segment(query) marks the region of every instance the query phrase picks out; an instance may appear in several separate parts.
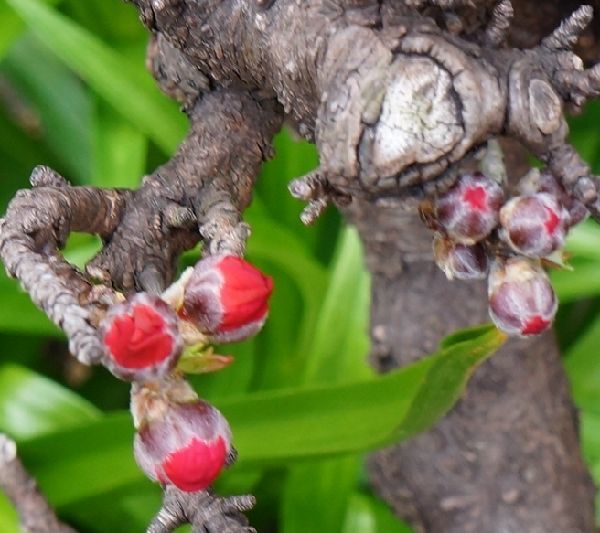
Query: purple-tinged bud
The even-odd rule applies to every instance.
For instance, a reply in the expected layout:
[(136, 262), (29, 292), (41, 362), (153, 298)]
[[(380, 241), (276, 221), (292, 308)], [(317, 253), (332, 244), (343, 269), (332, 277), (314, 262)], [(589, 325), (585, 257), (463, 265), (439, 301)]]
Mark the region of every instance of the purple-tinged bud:
[(486, 238), (496, 227), (498, 223), (498, 213), (504, 199), (504, 192), (501, 186), (493, 180), (481, 174), (462, 175), (454, 186), (435, 201), (435, 212), (437, 220), (451, 238), (462, 244), (473, 244)]
[[(137, 403), (137, 412), (133, 415), (137, 420), (137, 430), (134, 440), (134, 455), (137, 463), (150, 479), (164, 485), (173, 485), (183, 491), (192, 492), (203, 490), (212, 484), (228, 461), (232, 451), (230, 426), (218, 410), (206, 402), (196, 398), (181, 402), (177, 402), (159, 395), (149, 402), (147, 398), (141, 401), (132, 400), (132, 404)], [(140, 413), (140, 405), (150, 408), (150, 412)]]
[(434, 250), (434, 256), (436, 263), (449, 280), (457, 279), (462, 280), (470, 280), (485, 279), (488, 271), (488, 257), (486, 247), (481, 243), (477, 243), (473, 245), (466, 245), (454, 242), (450, 239), (439, 234), (435, 234), (433, 246)]
[(106, 351), (102, 362), (115, 376), (129, 380), (145, 380), (164, 376), (173, 368), (182, 349), (182, 341), (178, 331), (177, 317), (173, 310), (159, 297), (140, 292), (124, 303), (112, 305), (101, 324), (99, 330)]
[(500, 211), (500, 221), (502, 228), (499, 236), (510, 245), (516, 252), (531, 257), (544, 257), (563, 247), (566, 233), (566, 222), (569, 218), (569, 214), (552, 195), (545, 193), (538, 193), (528, 196), (519, 196), (511, 199)]
[(556, 198), (559, 203), (566, 209), (569, 215), (568, 219), (565, 219), (565, 226), (568, 229), (578, 224), (584, 220), (589, 216), (589, 211), (582, 202), (573, 195), (568, 193), (559, 181), (550, 172), (541, 172), (536, 169), (532, 169), (523, 179), (520, 184), (520, 189), (523, 196), (528, 196), (540, 192), (547, 193)]
[(273, 281), (252, 265), (240, 258), (233, 256), (212, 256), (197, 263), (186, 284), (183, 297), (183, 303), (178, 313), (181, 318), (194, 324), (200, 332), (211, 337), (214, 342), (236, 342), (256, 334), (262, 327), (268, 315), (268, 300), (273, 288)]
[(517, 336), (528, 336), (540, 334), (551, 326), (558, 307), (558, 301), (547, 274), (543, 271), (539, 263), (522, 257), (514, 257), (504, 262), (500, 261), (493, 265), (488, 282), (489, 314), (498, 328), (510, 335)]

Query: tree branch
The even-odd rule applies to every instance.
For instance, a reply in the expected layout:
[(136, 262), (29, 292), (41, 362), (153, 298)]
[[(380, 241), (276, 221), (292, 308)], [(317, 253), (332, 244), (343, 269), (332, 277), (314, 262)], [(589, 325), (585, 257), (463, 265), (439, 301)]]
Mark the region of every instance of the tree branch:
[(40, 492), (35, 481), (27, 472), (17, 456), (16, 444), (5, 435), (0, 433), (0, 488), (9, 498), (17, 510), (20, 520), (21, 527), (24, 533), (75, 533), (75, 530), (60, 522), (44, 497)]
[(159, 512), (148, 528), (148, 533), (169, 533), (181, 525), (188, 523), (192, 525), (194, 533), (254, 533), (254, 529), (249, 527), (243, 512), (251, 510), (255, 502), (253, 496), (240, 496), (224, 498), (216, 497), (205, 491), (194, 493), (185, 493), (169, 485), (165, 490), (163, 504)]

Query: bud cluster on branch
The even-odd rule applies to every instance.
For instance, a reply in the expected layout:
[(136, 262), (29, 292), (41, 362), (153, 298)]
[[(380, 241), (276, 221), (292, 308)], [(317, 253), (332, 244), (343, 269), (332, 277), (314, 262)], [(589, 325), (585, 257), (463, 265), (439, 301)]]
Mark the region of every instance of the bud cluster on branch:
[(173, 485), (185, 493), (205, 490), (217, 477), (225, 465), (233, 459), (230, 428), (223, 416), (213, 407), (199, 397), (181, 376), (185, 372), (203, 373), (219, 370), (231, 362), (231, 358), (214, 355), (211, 344), (239, 341), (258, 333), (265, 321), (268, 313), (268, 300), (273, 288), (272, 280), (247, 262), (235, 256), (220, 255), (206, 258), (190, 268), (160, 296), (140, 292), (110, 307), (99, 328), (104, 348), (103, 364), (117, 377), (133, 382), (131, 406), (136, 430), (135, 441), (135, 459), (148, 477), (164, 486)]
[(431, 201), (422, 204), (421, 212), (424, 222), (435, 231), (433, 248), (435, 261), (449, 279), (471, 280), (488, 278), (489, 313), (492, 319), (499, 328), (512, 335), (526, 336), (540, 334), (551, 325), (557, 310), (558, 302), (543, 266), (563, 267), (563, 248), (567, 231), (587, 216), (587, 209), (578, 199), (569, 194), (550, 173), (533, 170), (520, 183), (520, 194), (506, 200), (503, 184), (480, 173), (461, 175), (454, 186)]

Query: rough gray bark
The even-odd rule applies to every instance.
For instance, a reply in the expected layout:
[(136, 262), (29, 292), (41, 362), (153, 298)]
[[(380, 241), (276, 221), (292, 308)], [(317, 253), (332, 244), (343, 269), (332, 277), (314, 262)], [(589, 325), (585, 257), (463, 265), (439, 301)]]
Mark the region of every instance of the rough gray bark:
[[(442, 335), (458, 326), (485, 320), (484, 299), (471, 286), (451, 285), (434, 273), (418, 229), (399, 212), (397, 201), (436, 193), (453, 184), (460, 164), (474, 158), (492, 135), (510, 135), (544, 161), (565, 186), (599, 216), (598, 180), (566, 141), (568, 130), (562, 108), (578, 111), (588, 99), (600, 96), (600, 67), (584, 70), (580, 59), (570, 51), (592, 16), (591, 7), (582, 6), (552, 33), (560, 19), (580, 5), (572, 1), (532, 2), (508, 2), (445, 0), (132, 0), (153, 35), (147, 62), (164, 91), (181, 102), (191, 121), (191, 131), (173, 159), (146, 179), (138, 191), (75, 189), (54, 178), (42, 179), (34, 191), (20, 194), (10, 206), (0, 233), (0, 253), (10, 272), (20, 278), (36, 302), (71, 336), (73, 350), (85, 361), (94, 361), (94, 325), (111, 296), (90, 286), (93, 278), (119, 289), (159, 291), (172, 276), (177, 256), (202, 238), (209, 250), (242, 254), (248, 230), (241, 218), (261, 162), (270, 155), (271, 138), (285, 118), (320, 150), (320, 169), (292, 183), (291, 193), (310, 202), (302, 218), (310, 223), (330, 201), (345, 207), (353, 199), (350, 213), (363, 235), (374, 277), (373, 315), (376, 365), (383, 370), (431, 350)], [(378, 487), (401, 515), (406, 512), (427, 531), (593, 531), (593, 490), (579, 456), (573, 413), (551, 339), (543, 338), (525, 348), (517, 342), (480, 371), (461, 406), (433, 433), (386, 455), (375, 466)], [(102, 234), (106, 247), (82, 274), (63, 263), (58, 250), (71, 230)], [(86, 220), (91, 205), (104, 208), (105, 220)], [(505, 45), (508, 38), (525, 49)]]

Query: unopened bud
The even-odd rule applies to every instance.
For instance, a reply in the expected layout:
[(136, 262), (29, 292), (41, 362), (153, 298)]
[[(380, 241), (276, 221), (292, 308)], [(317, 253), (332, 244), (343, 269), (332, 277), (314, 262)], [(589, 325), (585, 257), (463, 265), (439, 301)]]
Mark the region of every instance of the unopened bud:
[(498, 213), (504, 198), (503, 189), (493, 180), (481, 174), (461, 176), (455, 186), (439, 197), (435, 203), (435, 214), (438, 221), (451, 238), (462, 244), (472, 244), (486, 238), (498, 224)]
[(445, 274), (448, 279), (470, 280), (483, 279), (486, 277), (488, 269), (488, 258), (485, 246), (481, 243), (477, 243), (473, 245), (466, 245), (455, 242), (438, 234), (434, 238), (434, 256), (436, 263)]
[(503, 262), (497, 262), (492, 268), (488, 282), (489, 313), (497, 327), (510, 335), (527, 336), (540, 334), (551, 326), (558, 307), (558, 301), (547, 274), (543, 271), (539, 263), (520, 257), (515, 257)]
[(211, 336), (215, 342), (236, 342), (256, 334), (262, 327), (268, 315), (268, 300), (273, 288), (272, 279), (241, 258), (233, 256), (213, 256), (198, 262), (186, 285), (182, 306), (179, 312), (181, 318), (192, 323), (204, 334)]
[(105, 350), (103, 363), (117, 377), (130, 380), (142, 380), (164, 376), (174, 366), (182, 348), (182, 342), (178, 331), (177, 318), (173, 310), (157, 296), (139, 293), (126, 302), (112, 306), (100, 326), (100, 332)]
[(154, 415), (142, 423), (134, 437), (134, 455), (137, 463), (149, 478), (163, 485), (173, 485), (183, 491), (192, 492), (203, 490), (212, 484), (228, 461), (232, 451), (230, 426), (218, 410), (206, 402), (197, 399), (181, 403), (169, 402), (160, 410), (153, 404)]
[(533, 195), (512, 198), (500, 211), (500, 221), (502, 228), (499, 236), (508, 243), (516, 252), (531, 257), (544, 257), (563, 247), (565, 239), (566, 229), (566, 222), (570, 216), (554, 197), (548, 193), (538, 193)]
[(520, 183), (520, 190), (525, 197), (540, 192), (547, 193), (554, 197), (566, 210), (569, 215), (565, 220), (565, 226), (568, 229), (578, 224), (584, 220), (589, 216), (589, 212), (583, 203), (572, 194), (569, 194), (558, 180), (549, 171), (541, 172), (536, 169), (532, 169)]

